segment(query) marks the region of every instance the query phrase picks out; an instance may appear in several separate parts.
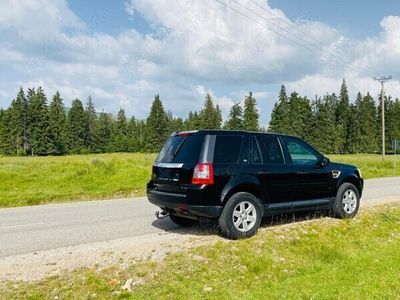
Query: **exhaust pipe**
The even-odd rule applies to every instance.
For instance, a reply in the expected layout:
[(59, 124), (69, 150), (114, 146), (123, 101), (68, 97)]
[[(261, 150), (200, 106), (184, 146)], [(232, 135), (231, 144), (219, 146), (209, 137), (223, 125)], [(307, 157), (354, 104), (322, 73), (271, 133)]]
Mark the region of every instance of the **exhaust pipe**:
[(169, 214), (166, 210), (162, 210), (160, 213), (160, 211), (156, 211), (155, 214), (156, 218), (160, 220), (165, 218), (169, 216)]

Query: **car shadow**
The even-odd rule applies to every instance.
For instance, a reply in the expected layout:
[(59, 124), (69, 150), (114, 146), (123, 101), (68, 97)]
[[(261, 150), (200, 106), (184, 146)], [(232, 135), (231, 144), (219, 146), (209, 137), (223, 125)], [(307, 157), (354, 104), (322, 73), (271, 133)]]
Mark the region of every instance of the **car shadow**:
[(305, 211), (289, 213), (281, 214), (279, 215), (267, 216), (263, 218), (260, 227), (267, 227), (276, 226), (293, 223), (301, 222), (315, 219), (319, 219), (327, 217), (332, 217), (330, 211), (318, 210), (308, 210), (310, 211)]
[(184, 235), (188, 235), (205, 236), (215, 234), (219, 234), (218, 222), (214, 220), (201, 220), (197, 225), (186, 227), (182, 227), (173, 223), (169, 217), (161, 219), (157, 219), (152, 222), (152, 226), (167, 232), (171, 232)]
[[(216, 234), (221, 235), (217, 220), (202, 220), (196, 225), (188, 227), (181, 227), (172, 222), (172, 220), (168, 217), (161, 219), (157, 219), (152, 222), (152, 226), (153, 226), (166, 232), (170, 232), (184, 235), (205, 236)], [(261, 222), (260, 227), (265, 227), (278, 226), (291, 223), (295, 223), (305, 221), (316, 219), (319, 219), (327, 217), (331, 217), (331, 213), (327, 211), (315, 210), (296, 212), (264, 217)]]

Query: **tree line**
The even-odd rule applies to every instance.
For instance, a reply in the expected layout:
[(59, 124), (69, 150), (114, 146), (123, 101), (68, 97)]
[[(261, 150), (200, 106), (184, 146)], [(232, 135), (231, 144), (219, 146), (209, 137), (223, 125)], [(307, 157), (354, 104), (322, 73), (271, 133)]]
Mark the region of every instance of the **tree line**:
[[(25, 92), (21, 87), (16, 97), (7, 109), (0, 109), (0, 154), (7, 155), (54, 155), (117, 152), (155, 152), (159, 151), (167, 137), (174, 131), (201, 129), (220, 129), (222, 122), (222, 115), (219, 106), (214, 104), (212, 97), (207, 93), (203, 109), (199, 111), (189, 112), (187, 119), (176, 118), (169, 112), (165, 110), (159, 95), (155, 95), (148, 117), (144, 120), (139, 120), (134, 117), (127, 118), (124, 109), (120, 109), (116, 116), (105, 112), (97, 113), (93, 101), (90, 95), (85, 104), (79, 99), (73, 100), (70, 108), (66, 108), (59, 92), (54, 93), (49, 104), (43, 89), (39, 87), (38, 89), (29, 89)], [(244, 122), (247, 130), (258, 130), (258, 115), (256, 107), (256, 101), (250, 93), (246, 100)], [(233, 122), (229, 125), (232, 129), (237, 125)]]
[[(269, 126), (269, 131), (299, 136), (315, 146), (319, 150), (325, 153), (376, 153), (381, 151), (381, 133), (382, 129), (381, 118), (382, 108), (380, 96), (377, 104), (370, 94), (362, 95), (359, 91), (354, 102), (350, 102), (346, 83), (344, 79), (338, 96), (334, 93), (310, 100), (294, 92), (288, 95), (284, 86), (281, 87), (278, 100), (273, 109)], [(384, 96), (385, 118), (386, 149), (392, 150), (392, 140), (400, 140), (400, 101), (389, 96)]]
[[(311, 100), (294, 92), (288, 95), (283, 84), (271, 115), (271, 120), (268, 128), (261, 128), (259, 124), (259, 114), (256, 100), (251, 92), (240, 102), (233, 104), (224, 123), (221, 111), (209, 94), (206, 95), (203, 108), (199, 111), (190, 111), (185, 119), (173, 116), (171, 112), (165, 110), (159, 95), (155, 95), (148, 117), (144, 120), (139, 120), (134, 117), (127, 118), (124, 109), (120, 109), (116, 116), (106, 112), (97, 113), (92, 99), (90, 95), (84, 104), (80, 99), (73, 100), (70, 108), (66, 108), (59, 92), (54, 93), (49, 103), (42, 88), (25, 90), (21, 87), (16, 97), (7, 109), (0, 109), (0, 155), (53, 155), (116, 152), (158, 152), (167, 137), (174, 131), (202, 129), (221, 129), (276, 132), (298, 136), (308, 141), (321, 151), (327, 153), (370, 153), (379, 152), (381, 123), (380, 124), (381, 105), (376, 103), (370, 94), (364, 95), (358, 94), (353, 104), (350, 102), (346, 84), (343, 80), (339, 95), (329, 94)], [(392, 140), (400, 138), (400, 101), (385, 96), (386, 129), (388, 149)]]

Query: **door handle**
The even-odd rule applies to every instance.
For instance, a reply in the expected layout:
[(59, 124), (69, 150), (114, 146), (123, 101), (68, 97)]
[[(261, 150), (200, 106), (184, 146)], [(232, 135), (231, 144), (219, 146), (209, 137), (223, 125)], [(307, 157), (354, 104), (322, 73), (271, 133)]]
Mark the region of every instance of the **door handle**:
[(257, 174), (260, 175), (264, 175), (271, 174), (271, 172), (267, 171), (258, 171)]
[(300, 175), (304, 175), (308, 174), (308, 172), (302, 171), (297, 171), (297, 174)]

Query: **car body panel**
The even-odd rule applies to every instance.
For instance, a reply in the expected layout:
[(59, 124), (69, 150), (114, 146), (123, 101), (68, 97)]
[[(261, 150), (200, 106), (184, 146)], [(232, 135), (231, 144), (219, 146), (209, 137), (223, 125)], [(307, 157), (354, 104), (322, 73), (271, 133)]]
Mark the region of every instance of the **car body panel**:
[[(336, 196), (337, 190), (346, 181), (355, 185), (361, 197), (363, 186), (363, 180), (355, 166), (330, 162), (326, 164), (322, 164), (324, 156), (307, 144), (321, 159), (316, 165), (291, 165), (285, 140), (289, 139), (304, 142), (296, 137), (276, 134), (267, 134), (278, 139), (284, 159), (284, 163), (272, 164), (265, 163), (254, 164), (252, 160), (252, 139), (265, 133), (238, 131), (210, 130), (200, 130), (191, 134), (201, 137), (202, 143), (198, 144), (201, 150), (196, 159), (189, 162), (165, 162), (159, 161), (154, 164), (152, 177), (147, 186), (147, 193), (149, 201), (166, 211), (191, 218), (218, 218), (226, 202), (234, 193), (243, 191), (251, 193), (257, 197), (263, 205), (265, 215), (303, 210), (330, 208)], [(219, 135), (224, 136), (243, 136), (243, 141), (236, 163), (214, 163), (214, 155), (216, 139)], [(212, 163), (214, 172), (214, 185), (191, 185), (191, 178), (194, 166), (200, 162)], [(172, 138), (180, 133), (173, 133)]]

